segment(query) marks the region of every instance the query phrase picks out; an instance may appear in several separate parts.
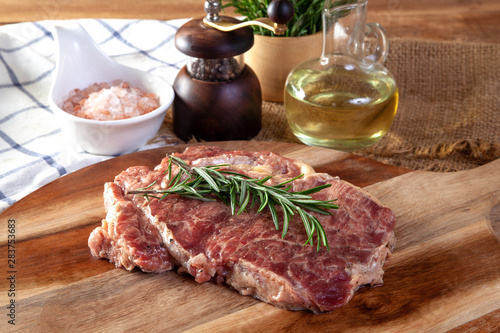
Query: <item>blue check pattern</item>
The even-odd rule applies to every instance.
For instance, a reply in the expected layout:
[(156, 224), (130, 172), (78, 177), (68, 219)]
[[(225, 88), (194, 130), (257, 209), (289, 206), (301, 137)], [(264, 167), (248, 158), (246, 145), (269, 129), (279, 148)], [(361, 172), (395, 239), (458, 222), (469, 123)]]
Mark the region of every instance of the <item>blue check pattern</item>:
[[(64, 175), (84, 167), (111, 158), (107, 156), (98, 156), (79, 151), (65, 145), (60, 128), (56, 122), (48, 103), (47, 97), (55, 67), (55, 56), (57, 48), (51, 33), (51, 21), (42, 21), (0, 26), (0, 211), (4, 210), (14, 203), (38, 188)], [(163, 77), (172, 84), (178, 71), (186, 62), (185, 56), (176, 50), (174, 44), (174, 37), (177, 30), (186, 20), (157, 21), (153, 20), (108, 20), (87, 19), (79, 21), (103, 50), (115, 60), (125, 65), (152, 72)], [(166, 144), (154, 139), (154, 143), (149, 143), (140, 150), (155, 148)]]

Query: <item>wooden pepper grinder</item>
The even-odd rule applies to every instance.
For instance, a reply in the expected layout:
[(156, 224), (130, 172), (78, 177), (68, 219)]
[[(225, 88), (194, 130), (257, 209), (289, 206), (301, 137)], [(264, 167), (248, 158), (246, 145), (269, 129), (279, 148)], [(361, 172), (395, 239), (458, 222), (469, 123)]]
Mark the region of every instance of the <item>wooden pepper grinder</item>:
[(231, 17), (217, 15), (221, 11), (220, 0), (206, 0), (205, 5), (206, 17), (191, 20), (179, 28), (175, 37), (175, 44), (178, 50), (188, 56), (187, 63), (179, 72), (174, 82), (173, 87), (176, 95), (172, 106), (173, 112), (173, 131), (180, 139), (187, 141), (192, 138), (205, 141), (246, 140), (253, 138), (261, 130), (262, 106), (262, 95), (259, 81), (253, 70), (244, 63), (243, 54), (253, 46), (254, 41), (253, 32), (250, 25), (256, 24), (281, 35), (286, 29), (286, 24), (294, 16), (293, 5), (287, 0), (273, 0), (268, 7), (268, 18), (264, 18), (243, 22)]

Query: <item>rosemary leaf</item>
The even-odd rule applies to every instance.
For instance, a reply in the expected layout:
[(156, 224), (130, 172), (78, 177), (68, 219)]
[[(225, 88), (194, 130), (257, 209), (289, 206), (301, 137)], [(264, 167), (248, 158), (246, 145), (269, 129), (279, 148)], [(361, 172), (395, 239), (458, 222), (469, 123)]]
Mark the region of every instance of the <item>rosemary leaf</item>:
[(281, 205), (283, 209), (284, 219), (283, 223), (282, 238), (285, 238), (286, 235), (288, 230), (289, 224), (290, 219), (294, 214), (293, 210), (288, 205), (284, 205), (283, 202)]
[(261, 204), (258, 210), (258, 212), (260, 212), (268, 205), (269, 199), (269, 195), (265, 192), (259, 191), (258, 194), (259, 195)]
[[(250, 200), (250, 193), (248, 192), (244, 192), (243, 189), (245, 189), (248, 187), (246, 186), (242, 186), (242, 194), (241, 192), (240, 199), (240, 208), (237, 214), (238, 215), (240, 215), (246, 208)], [(241, 199), (243, 196), (243, 201), (241, 201)]]
[(274, 204), (271, 204), (268, 206), (270, 211), (273, 222), (275, 226), (276, 230), (279, 230), (279, 222), (275, 206)]
[[(311, 231), (311, 227), (309, 219), (303, 209), (298, 209), (299, 214), (304, 222), (304, 225), (306, 230), (306, 234), (310, 235), (307, 241), (306, 240), (306, 244), (312, 240), (312, 237), (313, 235)], [(312, 242), (311, 245), (313, 245)]]
[(242, 182), (241, 187), (239, 199), (239, 203), (240, 207), (243, 206), (245, 201), (248, 201), (247, 198), (248, 183), (246, 182)]
[(203, 178), (216, 192), (220, 192), (219, 186), (217, 184), (213, 178), (209, 175), (207, 171), (206, 171), (202, 168), (195, 167), (193, 170), (195, 172)]

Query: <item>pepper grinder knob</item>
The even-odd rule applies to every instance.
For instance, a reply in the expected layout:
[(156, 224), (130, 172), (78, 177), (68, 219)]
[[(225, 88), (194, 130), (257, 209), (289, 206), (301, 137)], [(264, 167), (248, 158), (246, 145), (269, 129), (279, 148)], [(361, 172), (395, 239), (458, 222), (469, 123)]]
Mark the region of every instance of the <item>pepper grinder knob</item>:
[(278, 24), (286, 24), (291, 21), (294, 15), (294, 8), (292, 3), (288, 0), (272, 0), (267, 9), (267, 13), (269, 18), (274, 22)]

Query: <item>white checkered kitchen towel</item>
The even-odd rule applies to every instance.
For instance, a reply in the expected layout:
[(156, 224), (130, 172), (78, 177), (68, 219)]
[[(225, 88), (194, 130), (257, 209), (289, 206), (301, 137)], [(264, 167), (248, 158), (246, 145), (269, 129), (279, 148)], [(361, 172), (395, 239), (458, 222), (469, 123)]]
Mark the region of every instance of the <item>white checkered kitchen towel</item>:
[[(102, 161), (111, 157), (93, 155), (74, 150), (64, 144), (59, 127), (48, 104), (47, 96), (55, 68), (55, 55), (57, 48), (50, 32), (52, 21), (42, 21), (0, 26), (0, 212), (38, 188), (64, 175), (94, 163)], [(163, 77), (172, 85), (178, 71), (185, 63), (185, 56), (176, 50), (174, 44), (174, 35), (177, 30), (186, 20), (159, 21), (149, 20), (104, 20), (86, 19), (78, 20), (100, 46), (102, 50), (118, 62), (128, 66), (152, 72)], [(154, 148), (165, 145), (169, 138), (144, 145), (141, 150)]]

